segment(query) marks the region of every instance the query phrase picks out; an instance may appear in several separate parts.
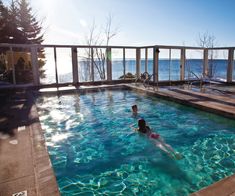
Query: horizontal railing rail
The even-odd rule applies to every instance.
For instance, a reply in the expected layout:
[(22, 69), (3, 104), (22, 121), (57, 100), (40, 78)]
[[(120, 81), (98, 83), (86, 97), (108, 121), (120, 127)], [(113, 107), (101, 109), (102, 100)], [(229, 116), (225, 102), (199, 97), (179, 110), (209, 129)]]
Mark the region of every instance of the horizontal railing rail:
[(160, 45), (134, 46), (119, 46), (107, 45), (109, 46), (103, 45), (65, 45), (55, 44), (57, 45), (51, 44), (18, 44), (4, 43), (0, 43), (0, 47), (20, 47), (24, 48), (37, 47), (46, 47), (69, 48), (73, 47), (82, 48), (86, 48), (90, 47), (95, 48), (108, 48), (106, 47), (115, 48), (128, 48), (132, 49), (143, 48), (153, 48), (172, 49), (197, 49), (202, 50), (206, 49), (215, 50), (222, 50), (235, 49), (235, 47), (212, 47), (214, 48), (208, 47), (210, 48), (202, 47), (184, 46), (166, 45)]

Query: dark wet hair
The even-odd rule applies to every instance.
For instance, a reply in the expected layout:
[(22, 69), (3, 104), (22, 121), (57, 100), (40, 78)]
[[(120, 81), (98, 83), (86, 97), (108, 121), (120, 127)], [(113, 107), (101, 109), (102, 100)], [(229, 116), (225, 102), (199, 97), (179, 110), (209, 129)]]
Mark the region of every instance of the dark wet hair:
[(146, 123), (144, 119), (142, 118), (138, 120), (138, 125), (139, 129), (145, 129), (146, 125)]
[(142, 118), (138, 120), (138, 123), (139, 131), (143, 133), (147, 133), (151, 130), (150, 129), (147, 125), (146, 127), (146, 123), (144, 119)]
[(137, 108), (137, 105), (132, 105), (132, 109)]

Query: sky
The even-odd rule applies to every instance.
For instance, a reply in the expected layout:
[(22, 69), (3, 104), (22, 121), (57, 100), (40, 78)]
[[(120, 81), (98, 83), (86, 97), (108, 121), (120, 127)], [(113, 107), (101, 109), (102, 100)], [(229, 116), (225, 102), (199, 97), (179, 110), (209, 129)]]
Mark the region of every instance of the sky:
[(29, 0), (34, 12), (36, 13), (38, 20), (43, 20), (45, 44), (85, 44), (86, 36), (89, 35), (89, 30), (94, 22), (96, 24), (96, 33), (103, 32), (108, 15), (112, 15), (112, 25), (113, 29), (117, 29), (117, 35), (111, 40), (110, 45), (146, 46), (151, 45), (174, 45), (197, 46), (198, 42), (199, 34), (207, 33), (215, 37), (217, 46), (235, 46), (235, 11), (234, 13), (235, 4), (235, 0)]

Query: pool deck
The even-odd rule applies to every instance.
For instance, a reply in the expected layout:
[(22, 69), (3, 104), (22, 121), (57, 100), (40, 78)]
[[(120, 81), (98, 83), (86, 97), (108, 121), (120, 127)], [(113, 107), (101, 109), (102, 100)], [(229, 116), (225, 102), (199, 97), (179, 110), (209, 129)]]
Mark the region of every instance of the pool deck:
[[(36, 107), (33, 102), (32, 93), (27, 91), (22, 90), (20, 91), (7, 91), (3, 93), (0, 93), (0, 124), (0, 196), (9, 196), (22, 191), (27, 191), (27, 194), (31, 196), (47, 195), (54, 196), (60, 195), (55, 177), (48, 154), (38, 116)], [(148, 93), (152, 95), (195, 107), (209, 112), (214, 113), (235, 119), (235, 98), (225, 96), (208, 94), (175, 88), (161, 89), (158, 90), (150, 88), (146, 88), (133, 84), (128, 84), (126, 85), (104, 85), (104, 86), (72, 88), (68, 91), (90, 91), (111, 88), (128, 88)], [(190, 195), (192, 196), (222, 196), (226, 195), (235, 196), (235, 174)], [(67, 89), (61, 89), (62, 93)], [(53, 91), (48, 92), (53, 94)]]
[(4, 97), (4, 93), (1, 93), (0, 118), (0, 196), (12, 196), (13, 194), (25, 191), (28, 196), (55, 196), (60, 195), (53, 170), (52, 169), (51, 164), (44, 140), (36, 108), (31, 98), (26, 91), (7, 92)]

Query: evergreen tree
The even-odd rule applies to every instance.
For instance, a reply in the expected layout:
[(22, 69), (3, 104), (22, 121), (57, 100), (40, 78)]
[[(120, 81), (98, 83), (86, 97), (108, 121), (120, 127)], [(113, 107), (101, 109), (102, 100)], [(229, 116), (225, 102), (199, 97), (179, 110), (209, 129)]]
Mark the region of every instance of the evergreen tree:
[[(14, 6), (11, 5), (11, 9), (13, 7), (13, 11), (12, 11), (3, 5), (2, 1), (0, 1), (0, 42), (3, 43), (11, 43), (16, 41), (12, 39), (18, 37), (14, 35), (19, 35), (19, 33), (17, 29), (16, 28), (16, 22), (13, 18), (17, 17), (16, 16), (16, 11)], [(11, 15), (14, 14), (15, 14), (15, 16)]]
[(8, 13), (6, 17), (6, 21), (5, 22), (7, 23), (6, 28), (7, 30), (6, 34), (7, 40), (6, 38), (7, 43), (9, 43), (22, 44), (26, 42), (26, 38), (25, 38), (23, 33), (20, 27), (19, 28), (19, 24), (18, 15), (19, 11), (17, 7), (16, 2), (13, 0), (12, 0), (11, 4), (9, 8)]
[(0, 43), (4, 42), (7, 38), (7, 28), (6, 30), (7, 23), (6, 19), (8, 18), (8, 12), (7, 8), (3, 5), (2, 1), (0, 0)]
[(9, 35), (10, 30), (9, 21), (9, 12), (8, 8), (3, 5), (2, 1), (0, 1), (0, 42), (3, 43), (7, 43), (9, 42), (9, 38), (10, 34)]
[[(36, 19), (36, 17), (32, 13), (32, 9), (29, 4), (26, 0), (12, 0), (12, 1), (9, 7), (5, 7), (2, 2), (2, 0), (0, 0), (0, 43), (4, 43), (25, 44), (41, 44), (43, 41), (43, 34), (41, 33), (42, 27), (40, 23)], [(44, 71), (42, 68), (45, 63), (45, 59), (44, 48), (38, 50), (38, 57), (40, 77), (44, 77)], [(17, 48), (13, 48), (14, 51), (29, 52), (29, 49)], [(5, 48), (0, 48), (0, 53), (6, 53), (4, 52), (10, 49)], [(31, 65), (26, 62), (26, 66), (22, 67), (31, 67)], [(28, 78), (23, 76), (20, 78)], [(20, 70), (17, 71), (20, 72)], [(19, 65), (14, 65), (17, 66)]]
[[(42, 32), (41, 34), (42, 28), (42, 27), (36, 19), (36, 18), (32, 12), (32, 9), (29, 4), (26, 0), (20, 0), (18, 4), (19, 9), (18, 16), (19, 26), (23, 33), (26, 40), (25, 43), (28, 44), (42, 44), (43, 40), (44, 42), (43, 36)], [(43, 77), (44, 77), (44, 72), (46, 72), (42, 69), (44, 64), (45, 64), (45, 56), (44, 49), (40, 49), (38, 52), (39, 59), (38, 60), (40, 72), (40, 76)]]
[[(4, 16), (5, 8), (1, 0), (0, 1), (0, 43), (2, 38), (3, 39), (4, 34), (3, 31), (5, 25), (4, 22)], [(5, 70), (6, 65), (5, 64), (5, 60), (3, 55), (3, 58), (0, 58), (0, 74), (2, 74)], [(1, 54), (3, 51), (2, 47), (1, 49), (0, 47), (0, 57), (2, 56)]]
[(32, 9), (29, 5), (29, 3), (25, 0), (20, 0), (18, 4), (19, 9), (18, 16), (17, 20), (19, 21), (19, 26), (23, 33), (25, 38), (26, 38), (26, 44), (40, 44), (44, 41), (43, 38), (43, 34), (41, 34), (42, 27), (40, 25), (36, 18), (32, 13)]
[(29, 44), (41, 44), (43, 41), (43, 35), (41, 35), (41, 30), (42, 28), (32, 13), (32, 9), (29, 5), (26, 0), (21, 0), (17, 2), (13, 0), (8, 8), (4, 6), (1, 0), (0, 1), (0, 42), (3, 43)]

